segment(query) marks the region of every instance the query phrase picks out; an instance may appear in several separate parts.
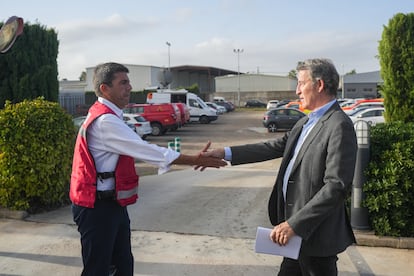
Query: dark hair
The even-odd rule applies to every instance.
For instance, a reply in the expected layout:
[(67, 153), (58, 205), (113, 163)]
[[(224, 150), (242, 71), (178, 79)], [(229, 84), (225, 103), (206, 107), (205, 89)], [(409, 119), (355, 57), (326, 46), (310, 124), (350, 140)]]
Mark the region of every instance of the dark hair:
[(112, 82), (115, 78), (114, 74), (121, 72), (129, 73), (129, 71), (127, 67), (123, 65), (118, 63), (109, 62), (107, 63), (100, 64), (95, 67), (93, 81), (94, 85), (95, 93), (98, 97), (102, 95), (102, 93), (100, 90), (100, 86), (101, 84), (105, 84), (109, 86), (112, 86)]
[(310, 76), (313, 82), (315, 82), (320, 79), (324, 81), (325, 87), (327, 92), (332, 95), (336, 96), (339, 84), (339, 75), (334, 65), (331, 60), (327, 59), (306, 59), (308, 60), (298, 62), (296, 70), (298, 71), (305, 70), (309, 70)]

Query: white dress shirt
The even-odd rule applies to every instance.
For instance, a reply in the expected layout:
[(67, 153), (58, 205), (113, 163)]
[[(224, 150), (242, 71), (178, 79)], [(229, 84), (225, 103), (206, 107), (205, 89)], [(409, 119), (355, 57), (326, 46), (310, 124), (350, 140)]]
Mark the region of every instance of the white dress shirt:
[[(146, 142), (139, 137), (139, 135), (129, 128), (123, 120), (123, 111), (111, 102), (99, 96), (98, 101), (104, 104), (114, 111), (116, 115), (110, 114), (104, 114), (97, 118), (90, 126), (87, 131), (87, 141), (89, 149), (94, 159), (97, 172), (110, 172), (114, 171), (120, 155), (126, 155), (132, 157), (159, 167), (158, 173), (161, 174), (168, 171), (172, 162), (179, 157), (180, 153), (170, 149)], [(114, 189), (114, 178), (110, 178), (102, 180), (97, 179), (97, 190), (107, 190)]]

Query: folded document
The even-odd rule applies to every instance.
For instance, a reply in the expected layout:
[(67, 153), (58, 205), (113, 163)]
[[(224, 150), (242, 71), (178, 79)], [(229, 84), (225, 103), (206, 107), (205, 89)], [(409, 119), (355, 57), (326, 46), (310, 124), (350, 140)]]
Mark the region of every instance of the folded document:
[(278, 244), (273, 242), (270, 238), (271, 229), (260, 227), (257, 228), (255, 247), (255, 252), (258, 253), (270, 254), (274, 255), (278, 255), (294, 259), (298, 259), (300, 249), (301, 245), (302, 239), (301, 237), (296, 235), (290, 238), (287, 244), (283, 246), (278, 245)]

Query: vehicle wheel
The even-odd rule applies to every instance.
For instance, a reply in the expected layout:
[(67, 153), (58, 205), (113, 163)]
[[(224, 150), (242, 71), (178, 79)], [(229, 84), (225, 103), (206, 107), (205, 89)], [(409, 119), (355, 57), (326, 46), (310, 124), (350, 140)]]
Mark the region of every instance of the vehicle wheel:
[(208, 124), (210, 122), (207, 116), (201, 116), (199, 120), (200, 123), (203, 124)]
[(270, 123), (267, 128), (268, 128), (268, 132), (272, 132), (272, 133), (277, 131), (277, 127), (276, 123)]
[(147, 139), (147, 135), (143, 135), (141, 138), (142, 140), (146, 140)]
[(152, 135), (154, 136), (158, 136), (162, 135), (162, 130), (163, 132), (161, 124), (157, 123), (153, 123), (151, 124), (152, 130)]

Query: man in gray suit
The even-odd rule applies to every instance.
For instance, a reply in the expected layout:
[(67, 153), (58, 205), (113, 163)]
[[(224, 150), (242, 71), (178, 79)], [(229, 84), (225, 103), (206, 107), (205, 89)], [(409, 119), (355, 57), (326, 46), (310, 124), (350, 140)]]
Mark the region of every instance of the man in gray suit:
[(346, 211), (345, 202), (351, 188), (355, 165), (357, 148), (356, 137), (352, 122), (335, 100), (340, 77), (331, 61), (326, 59), (311, 59), (298, 63), (297, 70), (298, 82), (296, 92), (303, 107), (313, 111), (302, 119), (282, 138), (267, 142), (215, 149), (203, 154), (223, 158), (235, 165), (257, 162), (283, 157), (275, 185), (271, 194), (268, 207), (270, 220), (274, 227), (270, 235), (272, 241), (281, 245), (286, 245), (292, 236), (297, 235), (303, 239), (298, 260), (284, 258), (278, 275), (313, 275), (317, 276), (330, 275), (337, 275), (337, 255), (356, 241)]

